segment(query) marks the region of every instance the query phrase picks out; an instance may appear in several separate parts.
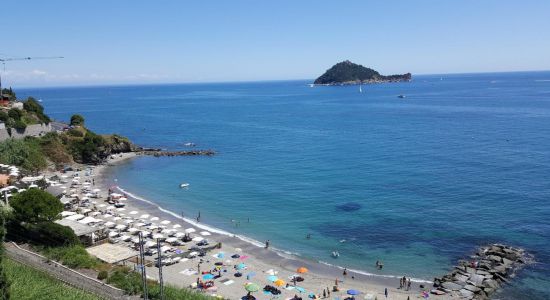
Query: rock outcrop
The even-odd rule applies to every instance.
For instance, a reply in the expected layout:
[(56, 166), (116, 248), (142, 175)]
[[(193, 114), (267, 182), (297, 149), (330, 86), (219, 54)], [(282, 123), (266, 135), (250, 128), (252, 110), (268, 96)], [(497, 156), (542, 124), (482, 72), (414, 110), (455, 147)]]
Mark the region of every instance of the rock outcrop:
[(461, 260), (457, 266), (448, 274), (440, 278), (434, 278), (434, 288), (433, 293), (449, 293), (464, 299), (489, 299), (490, 295), (495, 292), (512, 278), (517, 271), (527, 264), (533, 261), (533, 257), (522, 249), (512, 247), (500, 244), (492, 244), (481, 248), (467, 260)]

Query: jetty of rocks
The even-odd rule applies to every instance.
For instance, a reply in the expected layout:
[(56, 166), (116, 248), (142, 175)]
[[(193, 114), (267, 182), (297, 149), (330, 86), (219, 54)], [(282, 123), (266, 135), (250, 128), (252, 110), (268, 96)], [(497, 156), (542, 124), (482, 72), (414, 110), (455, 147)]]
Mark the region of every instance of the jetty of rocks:
[(527, 264), (533, 262), (533, 257), (522, 249), (499, 244), (492, 244), (480, 248), (475, 254), (470, 256), (468, 260), (460, 260), (457, 266), (448, 274), (440, 278), (434, 278), (434, 289), (431, 293), (438, 294), (443, 294), (448, 293), (463, 299), (487, 299), (513, 277), (517, 271)]
[(178, 151), (164, 151), (155, 149), (153, 150), (145, 150), (137, 152), (140, 155), (148, 155), (157, 157), (170, 156), (168, 157), (175, 156), (211, 156), (215, 154), (215, 151), (211, 150), (200, 150)]

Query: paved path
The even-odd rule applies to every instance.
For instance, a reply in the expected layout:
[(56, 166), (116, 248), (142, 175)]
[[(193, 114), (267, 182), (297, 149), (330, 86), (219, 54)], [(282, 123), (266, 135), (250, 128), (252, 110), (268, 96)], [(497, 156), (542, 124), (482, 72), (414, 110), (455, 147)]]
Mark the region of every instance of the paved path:
[(56, 262), (48, 262), (46, 258), (40, 255), (18, 247), (15, 243), (5, 243), (6, 253), (9, 258), (23, 264), (42, 271), (66, 284), (74, 287), (94, 294), (103, 299), (113, 300), (118, 299), (136, 300), (141, 298), (136, 296), (126, 296), (122, 290), (80, 273), (64, 266)]

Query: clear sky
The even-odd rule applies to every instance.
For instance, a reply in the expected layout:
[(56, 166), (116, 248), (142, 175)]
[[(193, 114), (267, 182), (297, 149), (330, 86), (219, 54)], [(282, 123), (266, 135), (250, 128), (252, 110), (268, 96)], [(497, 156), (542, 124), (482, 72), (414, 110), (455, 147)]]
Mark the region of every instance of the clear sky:
[(383, 74), (411, 72), (415, 74), (537, 70), (550, 70), (550, 1), (461, 0), (449, 1), (436, 0), (324, 1), (293, 0), (261, 1), (257, 0), (183, 1), (110, 1), (2, 0), (0, 4), (0, 58), (28, 56), (65, 56), (60, 60), (38, 60), (6, 63), (6, 70), (2, 72), (5, 85), (24, 86), (43, 86), (136, 83), (314, 79), (335, 63), (346, 59), (374, 68)]

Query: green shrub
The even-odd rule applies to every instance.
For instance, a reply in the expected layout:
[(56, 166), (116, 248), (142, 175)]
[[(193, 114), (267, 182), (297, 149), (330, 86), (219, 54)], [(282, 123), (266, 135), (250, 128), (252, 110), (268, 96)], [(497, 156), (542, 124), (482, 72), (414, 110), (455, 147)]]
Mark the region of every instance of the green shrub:
[(15, 165), (30, 171), (38, 171), (46, 168), (47, 164), (45, 157), (42, 152), (36, 138), (26, 138), (22, 140), (9, 139), (0, 143), (0, 163)]
[(83, 133), (79, 130), (73, 128), (73, 129), (68, 130), (67, 133), (69, 135), (76, 137), (83, 137), (84, 135), (84, 133)]
[(72, 116), (70, 120), (70, 125), (73, 126), (83, 126), (85, 120), (83, 116), (78, 114), (76, 114)]
[(19, 131), (24, 131), (26, 129), (27, 125), (23, 120), (19, 119), (20, 120), (16, 120), (13, 126), (13, 128), (17, 129)]
[(125, 267), (116, 267), (111, 273), (107, 281), (107, 283), (111, 284), (125, 291), (127, 294), (132, 295), (143, 294), (142, 283), (142, 279), (140, 274), (136, 272), (131, 272), (129, 268)]
[(105, 270), (103, 270), (98, 273), (97, 278), (99, 280), (104, 280), (108, 278), (108, 272)]
[(50, 259), (55, 260), (71, 268), (93, 268), (99, 265), (99, 261), (88, 253), (83, 246), (79, 245), (74, 245), (72, 246), (62, 247), (44, 248), (40, 251), (44, 253), (44, 255)]
[(5, 121), (6, 123), (9, 117), (7, 113), (3, 111), (0, 111), (0, 121), (5, 123)]
[(15, 120), (20, 120), (23, 115), (23, 111), (20, 111), (22, 110), (15, 108), (13, 108), (8, 111), (8, 115), (9, 117), (14, 119)]

